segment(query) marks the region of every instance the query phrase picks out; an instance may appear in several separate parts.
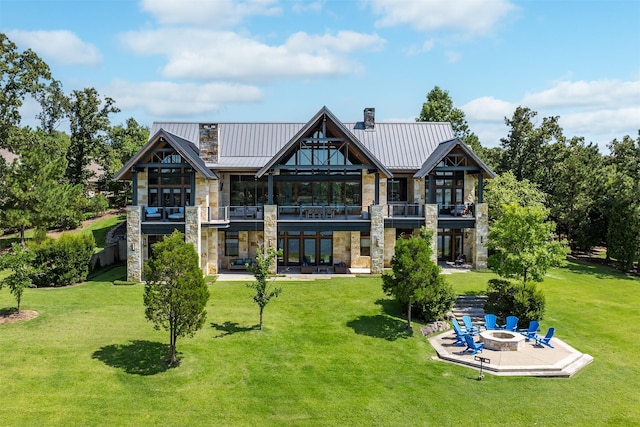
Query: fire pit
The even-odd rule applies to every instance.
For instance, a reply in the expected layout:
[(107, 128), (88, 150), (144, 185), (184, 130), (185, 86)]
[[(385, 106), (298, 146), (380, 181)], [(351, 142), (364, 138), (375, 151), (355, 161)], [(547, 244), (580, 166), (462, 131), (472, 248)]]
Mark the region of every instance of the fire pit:
[(487, 349), (499, 351), (517, 351), (523, 348), (525, 344), (525, 336), (519, 333), (515, 332), (499, 330), (488, 330), (480, 333), (480, 341), (484, 343), (484, 348)]

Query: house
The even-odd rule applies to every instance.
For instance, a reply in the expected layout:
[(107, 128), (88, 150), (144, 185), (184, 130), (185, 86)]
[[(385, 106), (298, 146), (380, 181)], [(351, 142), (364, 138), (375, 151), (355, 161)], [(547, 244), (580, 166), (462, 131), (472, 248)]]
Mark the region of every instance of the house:
[(149, 140), (116, 175), (116, 179), (133, 181), (133, 206), (127, 206), (128, 280), (140, 280), (143, 265), (153, 244), (175, 229), (182, 231), (200, 255), (201, 266), (207, 275), (229, 269), (238, 260), (254, 259), (258, 246), (282, 248), (284, 254), (278, 261), (278, 269), (300, 268), (309, 271), (330, 271), (336, 267), (369, 268), (372, 273), (379, 273), (390, 264), (396, 239), (404, 235), (417, 234), (422, 226), (433, 231), (434, 259), (453, 262), (462, 254), (476, 269), (486, 268), (487, 205), (483, 201), (483, 181), (495, 175), (468, 146), (454, 136), (449, 123), (375, 123), (375, 109), (365, 108), (363, 121), (343, 122), (324, 106), (307, 123), (154, 123)]

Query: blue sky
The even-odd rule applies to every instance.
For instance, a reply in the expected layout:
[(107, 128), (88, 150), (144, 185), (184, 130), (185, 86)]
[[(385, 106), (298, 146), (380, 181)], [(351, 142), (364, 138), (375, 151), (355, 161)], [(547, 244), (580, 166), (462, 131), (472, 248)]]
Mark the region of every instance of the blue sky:
[[(375, 107), (377, 121), (412, 121), (418, 115), (428, 92), (436, 86), (448, 91), (455, 105), (464, 111), (471, 129), (486, 147), (496, 146), (509, 131), (504, 122), (520, 104), (538, 112), (537, 119), (558, 115), (566, 137), (582, 136), (604, 148), (612, 139), (638, 135), (640, 127), (640, 0), (532, 1), (484, 0), (360, 0), (347, 1), (265, 0), (139, 0), (0, 0), (0, 30), (22, 49), (31, 48), (47, 62), (67, 93), (90, 86), (115, 100), (122, 112), (112, 118), (115, 125), (131, 117), (149, 127), (153, 121), (258, 121), (307, 122), (324, 104), (343, 121), (361, 120), (364, 107)], [(30, 120), (36, 112), (27, 105), (23, 117)]]

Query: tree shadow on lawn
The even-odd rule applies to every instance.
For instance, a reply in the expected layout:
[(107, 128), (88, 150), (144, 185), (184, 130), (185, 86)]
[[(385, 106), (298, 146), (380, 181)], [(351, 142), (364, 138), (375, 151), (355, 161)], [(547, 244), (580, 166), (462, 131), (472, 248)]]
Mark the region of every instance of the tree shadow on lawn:
[(581, 260), (574, 260), (563, 267), (576, 274), (582, 274), (593, 275), (600, 279), (612, 279), (635, 280), (632, 276), (626, 274), (618, 270), (611, 266), (601, 265), (595, 263), (591, 263)]
[(141, 340), (135, 340), (126, 345), (116, 344), (108, 345), (101, 348), (93, 353), (92, 358), (97, 359), (112, 367), (122, 369), (129, 374), (145, 376), (158, 374), (169, 369), (168, 358), (170, 346), (166, 344)]
[(259, 329), (259, 324), (254, 325), (250, 327), (243, 327), (239, 326), (237, 322), (225, 322), (221, 324), (215, 323), (211, 323), (211, 327), (219, 331), (223, 332), (213, 338), (221, 338), (236, 333), (243, 332), (247, 332)]
[(398, 339), (405, 339), (413, 336), (413, 331), (406, 328), (406, 321), (383, 314), (372, 316), (361, 316), (351, 321), (347, 322), (347, 326), (352, 328), (357, 334), (371, 336), (371, 337), (382, 338), (388, 341), (394, 341)]

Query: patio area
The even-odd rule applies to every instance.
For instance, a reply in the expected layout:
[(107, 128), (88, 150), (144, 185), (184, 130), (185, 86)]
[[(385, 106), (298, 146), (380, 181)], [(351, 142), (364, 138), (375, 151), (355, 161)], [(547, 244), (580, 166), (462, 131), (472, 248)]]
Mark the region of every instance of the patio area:
[(499, 376), (526, 376), (549, 377), (570, 377), (584, 367), (593, 361), (593, 357), (588, 354), (584, 354), (557, 338), (552, 338), (551, 342), (554, 348), (536, 346), (535, 341), (527, 341), (519, 351), (501, 351), (485, 349), (475, 355), (464, 353), (466, 346), (455, 346), (455, 333), (451, 330), (432, 337), (428, 339), (436, 351), (440, 360), (480, 370), (481, 363), (476, 356), (490, 360), (482, 363), (483, 372)]

